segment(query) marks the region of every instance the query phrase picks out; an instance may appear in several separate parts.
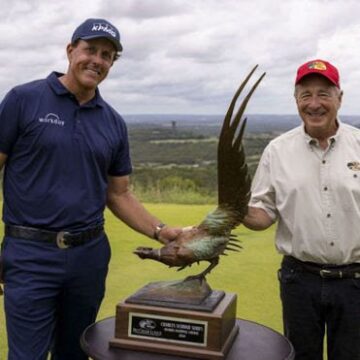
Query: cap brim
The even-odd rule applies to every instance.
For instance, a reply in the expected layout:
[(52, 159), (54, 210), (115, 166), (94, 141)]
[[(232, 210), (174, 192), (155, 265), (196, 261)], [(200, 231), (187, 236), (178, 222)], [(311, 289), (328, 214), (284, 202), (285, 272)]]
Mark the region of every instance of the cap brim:
[(301, 77), (297, 79), (295, 85), (299, 84), (303, 79), (310, 75), (312, 75), (316, 74), (322, 76), (328, 80), (334, 85), (337, 87), (339, 87), (339, 84), (334, 80), (330, 77), (319, 71), (315, 71), (317, 70), (313, 71), (309, 71), (301, 76)]
[(89, 40), (97, 38), (104, 38), (108, 40), (114, 45), (116, 50), (120, 52), (124, 49), (123, 48), (120, 42), (115, 41), (113, 37), (109, 36), (101, 35), (92, 35), (94, 36), (89, 36), (79, 37), (79, 39), (85, 40)]

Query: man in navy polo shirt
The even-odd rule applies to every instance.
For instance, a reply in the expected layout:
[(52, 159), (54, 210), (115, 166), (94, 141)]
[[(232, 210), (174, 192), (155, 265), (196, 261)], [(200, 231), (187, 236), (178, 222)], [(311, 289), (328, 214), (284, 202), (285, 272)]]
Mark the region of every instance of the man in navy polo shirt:
[(88, 19), (76, 29), (67, 48), (69, 64), (66, 74), (53, 72), (47, 78), (15, 87), (6, 96), (0, 106), (0, 168), (5, 167), (3, 217), (5, 225), (5, 235), (2, 246), (4, 297), (10, 360), (46, 359), (50, 350), (53, 359), (74, 360), (88, 358), (80, 349), (79, 338), (84, 329), (94, 321), (104, 294), (110, 251), (108, 240), (103, 230), (105, 205), (109, 207), (116, 216), (138, 232), (165, 242), (175, 238), (180, 230), (164, 226), (158, 219), (146, 211), (129, 190), (129, 177), (131, 166), (126, 126), (120, 115), (102, 99), (97, 86), (106, 78), (110, 69), (122, 50), (119, 31), (105, 19)]

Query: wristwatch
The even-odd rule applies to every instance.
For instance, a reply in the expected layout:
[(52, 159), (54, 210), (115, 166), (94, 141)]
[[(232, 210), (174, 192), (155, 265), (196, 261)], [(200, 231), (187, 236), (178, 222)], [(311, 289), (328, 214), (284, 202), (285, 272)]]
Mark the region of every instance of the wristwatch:
[(153, 237), (155, 240), (159, 240), (159, 236), (161, 231), (166, 225), (167, 224), (162, 223), (158, 224), (155, 228), (155, 229)]

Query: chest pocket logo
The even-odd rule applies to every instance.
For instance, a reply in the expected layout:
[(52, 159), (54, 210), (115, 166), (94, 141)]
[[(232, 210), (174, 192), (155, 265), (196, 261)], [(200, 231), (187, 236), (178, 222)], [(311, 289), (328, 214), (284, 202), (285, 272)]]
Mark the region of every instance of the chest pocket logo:
[(60, 126), (64, 126), (65, 122), (62, 120), (60, 118), (57, 114), (53, 113), (47, 113), (44, 118), (40, 117), (39, 120), (38, 118), (39, 122), (44, 123), (56, 125)]
[(349, 162), (347, 163), (347, 167), (351, 170), (356, 171), (360, 171), (360, 162), (354, 161), (353, 162)]

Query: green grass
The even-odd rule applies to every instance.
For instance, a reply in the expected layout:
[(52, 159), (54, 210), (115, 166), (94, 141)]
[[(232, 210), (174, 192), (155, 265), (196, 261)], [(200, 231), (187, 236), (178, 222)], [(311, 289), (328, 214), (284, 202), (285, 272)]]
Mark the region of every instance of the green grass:
[[(232, 253), (228, 256), (221, 257), (220, 264), (207, 278), (208, 282), (213, 289), (234, 293), (238, 294), (237, 309), (237, 316), (244, 319), (248, 319), (268, 326), (280, 332), (282, 331), (281, 312), (278, 285), (276, 274), (281, 257), (276, 252), (274, 246), (274, 227), (262, 232), (252, 232), (240, 226), (237, 231), (244, 247), (243, 251), (239, 253)], [(150, 282), (156, 281), (180, 279), (190, 274), (196, 274), (205, 268), (207, 264), (195, 264), (191, 267), (180, 272), (166, 267), (162, 264), (146, 260), (141, 260), (131, 252), (138, 246), (158, 246), (154, 241), (132, 231), (107, 212), (106, 217), (106, 229), (110, 239), (112, 248), (112, 256), (107, 284), (107, 292), (97, 319), (100, 319), (115, 315), (116, 304)], [(169, 224), (184, 226), (196, 224), (215, 206), (200, 205), (146, 204), (147, 208), (165, 222)], [(2, 298), (0, 300), (0, 359), (6, 359), (6, 346), (5, 325)]]

